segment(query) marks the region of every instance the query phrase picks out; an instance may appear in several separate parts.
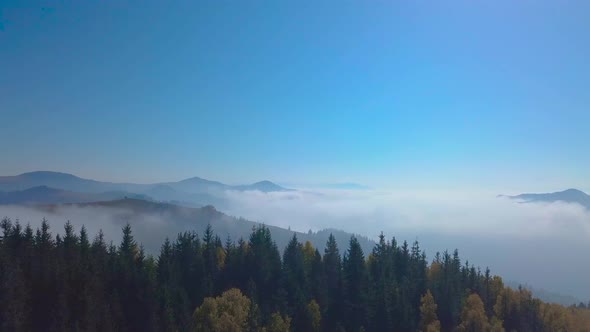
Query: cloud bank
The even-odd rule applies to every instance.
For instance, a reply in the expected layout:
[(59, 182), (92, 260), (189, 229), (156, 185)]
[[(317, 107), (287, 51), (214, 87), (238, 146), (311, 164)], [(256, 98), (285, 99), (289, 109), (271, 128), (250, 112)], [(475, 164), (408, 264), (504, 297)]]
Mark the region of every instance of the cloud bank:
[(507, 280), (513, 280), (590, 300), (590, 290), (586, 276), (590, 274), (590, 260), (580, 258), (590, 251), (590, 212), (579, 205), (563, 203), (523, 204), (504, 198), (497, 198), (494, 192), (457, 192), (425, 191), (407, 192), (359, 190), (329, 190), (319, 192), (308, 192), (304, 191), (280, 193), (242, 192), (227, 192), (231, 214), (244, 216), (249, 219), (302, 231), (334, 227), (376, 238), (381, 231), (389, 238), (395, 236), (398, 240), (419, 241), (431, 259), (436, 251), (459, 249), (462, 258), (482, 267), (489, 266), (493, 272), (502, 276)]
[(387, 233), (399, 231), (431, 231), (455, 234), (477, 234), (512, 235), (522, 237), (527, 237), (559, 233), (563, 235), (590, 235), (590, 212), (577, 204), (558, 203), (548, 204), (520, 204), (512, 200), (497, 197), (492, 193), (430, 192), (414, 192), (325, 190), (320, 192), (316, 191), (278, 192), (265, 193), (254, 191), (241, 192), (231, 191), (226, 192), (227, 199), (231, 202), (227, 211), (232, 214), (302, 231), (333, 227), (374, 236), (383, 231)]
[[(527, 283), (535, 287), (572, 295), (587, 301), (590, 297), (587, 277), (590, 273), (590, 262), (586, 255), (590, 250), (590, 212), (579, 205), (562, 203), (540, 204), (521, 204), (511, 200), (496, 197), (494, 192), (457, 192), (427, 191), (405, 192), (366, 190), (336, 190), (302, 191), (264, 193), (257, 191), (228, 191), (224, 194), (228, 203), (223, 212), (255, 221), (300, 231), (336, 228), (376, 238), (382, 231), (388, 239), (394, 236), (399, 240), (419, 241), (431, 259), (437, 251), (459, 249), (462, 258), (482, 267), (489, 266), (495, 274), (501, 275), (504, 279)], [(165, 237), (175, 237), (178, 232), (188, 230), (190, 225), (176, 223), (165, 216), (137, 215), (129, 211), (95, 207), (73, 207), (61, 208), (52, 213), (16, 206), (0, 206), (0, 217), (6, 216), (37, 227), (44, 216), (49, 220), (54, 234), (63, 230), (63, 224), (69, 219), (78, 231), (83, 223), (92, 236), (102, 229), (107, 239), (118, 243), (121, 236), (121, 228), (125, 222), (131, 222), (137, 240), (152, 252), (157, 252)]]

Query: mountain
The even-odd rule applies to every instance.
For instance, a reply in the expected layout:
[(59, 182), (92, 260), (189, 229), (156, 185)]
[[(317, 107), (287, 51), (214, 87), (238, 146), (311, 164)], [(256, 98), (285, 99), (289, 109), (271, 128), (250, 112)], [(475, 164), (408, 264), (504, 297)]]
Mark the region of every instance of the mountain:
[(524, 203), (545, 202), (551, 203), (559, 201), (569, 203), (575, 203), (579, 204), (583, 206), (587, 209), (590, 209), (590, 195), (587, 194), (577, 189), (568, 189), (563, 191), (550, 193), (527, 193), (514, 196), (503, 196), (511, 199), (520, 200)]
[(545, 302), (550, 303), (555, 303), (560, 304), (565, 306), (569, 306), (580, 303), (580, 299), (569, 295), (565, 295), (549, 291), (542, 289), (534, 288), (527, 284), (523, 284), (512, 281), (506, 281), (506, 285), (514, 289), (522, 288), (527, 289), (536, 297)]
[(219, 192), (230, 188), (232, 186), (229, 186), (220, 182), (214, 181), (209, 180), (197, 177), (194, 177), (187, 179), (176, 182), (169, 182), (164, 184), (178, 191), (189, 193), (202, 193), (206, 192), (213, 193)]
[(253, 184), (233, 186), (197, 177), (190, 178), (175, 182), (170, 182), (147, 184), (121, 183), (105, 182), (81, 178), (71, 174), (65, 173), (46, 171), (36, 171), (13, 176), (0, 176), (0, 190), (5, 191), (9, 191), (22, 190), (38, 186), (45, 186), (72, 191), (85, 192), (126, 191), (132, 191), (141, 192), (152, 189), (158, 186), (166, 186), (180, 192), (189, 193), (200, 193), (230, 189), (235, 190), (258, 190), (267, 192), (276, 191), (286, 191), (287, 189), (268, 181), (261, 181)]
[(46, 186), (39, 186), (19, 191), (0, 192), (0, 204), (4, 205), (9, 204), (21, 205), (38, 204), (78, 203), (108, 200), (114, 200), (128, 197), (146, 200), (152, 200), (149, 196), (117, 191), (98, 193), (82, 193), (58, 189), (53, 188)]
[[(138, 235), (144, 234), (142, 241), (149, 253), (157, 253), (164, 237), (175, 238), (178, 233), (190, 230), (203, 234), (206, 228), (210, 224), (215, 232), (224, 240), (228, 237), (235, 241), (241, 238), (248, 239), (253, 228), (261, 223), (259, 223), (226, 215), (212, 206), (193, 208), (167, 203), (128, 198), (118, 200), (71, 204), (51, 204), (39, 205), (34, 208), (50, 213), (67, 217), (69, 207), (76, 207), (77, 216), (81, 214), (81, 210), (86, 209), (89, 215), (96, 212), (102, 217), (109, 215), (117, 225), (131, 224)], [(333, 234), (340, 248), (347, 248), (352, 234), (340, 230), (332, 229), (315, 232), (297, 232), (275, 226), (265, 225), (270, 229), (272, 236), (280, 250), (284, 249), (294, 233), (302, 244), (309, 240), (322, 253), (330, 234)], [(365, 237), (356, 235), (366, 255), (371, 252), (375, 242)]]
[(38, 171), (36, 172), (25, 173), (15, 176), (0, 176), (0, 190), (5, 191), (14, 191), (23, 190), (35, 187), (44, 186), (66, 190), (84, 192), (102, 192), (110, 190), (108, 189), (114, 190), (108, 184), (96, 181), (77, 177), (71, 174), (45, 171)]
[[(105, 182), (81, 178), (71, 174), (46, 171), (39, 171), (35, 172), (25, 173), (15, 176), (0, 176), (0, 191), (10, 192), (21, 191), (42, 186), (83, 194), (103, 194), (107, 192), (113, 192), (128, 193), (124, 195), (114, 195), (112, 200), (126, 196), (139, 197), (147, 196), (160, 201), (176, 203), (189, 206), (203, 206), (212, 204), (219, 207), (225, 206), (225, 191), (230, 190), (244, 191), (249, 190), (258, 190), (263, 192), (286, 191), (290, 190), (268, 181), (263, 181), (248, 185), (231, 186), (220, 182), (195, 177), (175, 182), (170, 182), (147, 184), (123, 183)], [(75, 199), (76, 195), (69, 195), (71, 201), (53, 200), (49, 199), (45, 201), (41, 200), (37, 202), (83, 202), (92, 201), (92, 199), (82, 199), (84, 195), (78, 195), (81, 199)], [(108, 197), (93, 200), (105, 200), (110, 198)], [(55, 197), (60, 195), (53, 193)]]
[(158, 200), (182, 200), (185, 196), (177, 191), (170, 186), (165, 184), (159, 184), (153, 186), (145, 191), (145, 193)]
[(234, 190), (245, 191), (256, 191), (267, 192), (276, 192), (293, 191), (293, 189), (284, 188), (272, 182), (264, 180), (256, 183), (248, 185), (244, 185), (234, 186), (230, 188)]

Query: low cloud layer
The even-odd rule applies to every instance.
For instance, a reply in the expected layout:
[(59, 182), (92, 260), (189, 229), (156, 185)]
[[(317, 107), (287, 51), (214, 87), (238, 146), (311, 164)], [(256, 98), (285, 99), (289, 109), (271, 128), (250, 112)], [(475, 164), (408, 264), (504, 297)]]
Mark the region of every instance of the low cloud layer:
[(52, 234), (63, 234), (64, 224), (69, 220), (77, 233), (84, 224), (91, 239), (98, 235), (99, 229), (103, 231), (106, 241), (118, 244), (122, 236), (122, 229), (127, 222), (132, 225), (134, 238), (146, 248), (147, 252), (157, 253), (166, 237), (173, 238), (180, 232), (188, 229), (163, 216), (148, 214), (137, 214), (125, 209), (98, 207), (84, 207), (68, 206), (60, 207), (50, 212), (23, 206), (0, 206), (0, 218), (7, 217), (14, 221), (18, 220), (23, 225), (30, 224), (33, 229), (39, 227), (44, 218), (48, 221)]
[(501, 275), (506, 279), (530, 284), (537, 287), (572, 295), (585, 299), (590, 299), (590, 288), (586, 279), (590, 272), (590, 263), (584, 254), (590, 251), (590, 212), (578, 204), (556, 203), (533, 203), (524, 204), (505, 198), (497, 198), (495, 193), (430, 192), (334, 191), (269, 193), (253, 192), (228, 192), (227, 196), (232, 203), (230, 213), (263, 222), (302, 231), (334, 227), (376, 238), (381, 231), (389, 238), (394, 236), (399, 240), (419, 240), (430, 258), (438, 251), (460, 249), (461, 257), (483, 268), (489, 266), (494, 273)]
[[(504, 279), (527, 283), (535, 287), (570, 295), (586, 300), (590, 299), (590, 288), (586, 277), (590, 274), (590, 263), (585, 254), (590, 251), (590, 212), (579, 205), (562, 203), (542, 204), (523, 204), (504, 198), (496, 198), (495, 193), (428, 192), (404, 192), (357, 190), (303, 191), (264, 193), (256, 191), (226, 191), (227, 207), (223, 212), (251, 220), (301, 231), (335, 228), (376, 238), (382, 230), (388, 239), (394, 236), (399, 240), (419, 240), (430, 260), (436, 251), (459, 249), (462, 258), (482, 267), (489, 266), (495, 274), (502, 275)], [(36, 228), (44, 216), (49, 220), (54, 233), (62, 231), (64, 222), (70, 220), (78, 231), (83, 223), (93, 236), (101, 228), (108, 239), (118, 243), (121, 236), (121, 228), (126, 221), (132, 224), (136, 238), (151, 252), (156, 252), (165, 237), (173, 237), (188, 226), (176, 224), (166, 216), (136, 215), (129, 211), (92, 207), (79, 208), (73, 207), (62, 208), (52, 213), (16, 206), (0, 206), (0, 217), (18, 218)]]
[(543, 235), (553, 235), (557, 232), (562, 235), (584, 235), (586, 239), (590, 236), (590, 212), (579, 205), (563, 203), (543, 204), (522, 204), (506, 198), (498, 198), (492, 193), (421, 192), (349, 191), (334, 191), (311, 192), (307, 191), (262, 193), (257, 191), (242, 192), (228, 191), (226, 194), (231, 203), (228, 213), (284, 227), (288, 226), (298, 230), (317, 229), (335, 227), (375, 237), (380, 232), (430, 231), (455, 234), (479, 234), (510, 235), (522, 237), (531, 237)]

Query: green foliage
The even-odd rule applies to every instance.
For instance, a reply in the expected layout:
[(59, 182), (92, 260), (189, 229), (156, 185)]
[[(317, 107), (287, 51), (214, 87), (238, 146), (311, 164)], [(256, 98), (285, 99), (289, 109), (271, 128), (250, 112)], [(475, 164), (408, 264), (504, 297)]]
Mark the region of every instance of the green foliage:
[(324, 313), (325, 319), (324, 319), (326, 330), (333, 331), (339, 330), (342, 326), (341, 320), (344, 314), (343, 299), (342, 266), (341, 258), (337, 244), (334, 236), (330, 234), (325, 250), (323, 260), (323, 266), (326, 283), (326, 292), (327, 298)]
[(367, 325), (368, 319), (368, 275), (363, 252), (358, 241), (355, 237), (351, 237), (349, 248), (343, 260), (343, 273), (345, 316), (344, 318), (346, 330), (353, 331), (357, 331), (362, 327)]

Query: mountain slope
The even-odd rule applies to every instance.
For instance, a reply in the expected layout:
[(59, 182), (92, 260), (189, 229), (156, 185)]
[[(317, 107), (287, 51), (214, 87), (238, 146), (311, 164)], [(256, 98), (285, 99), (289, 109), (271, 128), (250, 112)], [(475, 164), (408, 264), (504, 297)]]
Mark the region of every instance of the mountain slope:
[(568, 189), (563, 191), (550, 193), (527, 193), (514, 196), (505, 196), (511, 199), (520, 200), (526, 203), (542, 202), (546, 202), (550, 203), (559, 201), (569, 203), (575, 203), (579, 204), (583, 206), (587, 209), (590, 209), (590, 195), (588, 195), (582, 191), (575, 189)]
[(231, 189), (241, 191), (253, 191), (255, 190), (263, 192), (277, 192), (292, 191), (292, 189), (288, 189), (280, 186), (270, 181), (263, 181), (257, 182), (253, 184), (247, 185), (232, 186)]
[[(66, 216), (68, 207), (76, 207), (79, 215), (80, 208), (87, 209), (88, 213), (98, 213), (102, 216), (109, 215), (115, 224), (123, 225), (128, 222), (140, 233), (158, 233), (149, 235), (150, 241), (143, 242), (149, 252), (156, 253), (161, 248), (152, 245), (160, 244), (164, 237), (174, 238), (178, 233), (190, 230), (196, 231), (201, 235), (210, 223), (215, 232), (224, 240), (228, 237), (235, 241), (241, 238), (248, 239), (253, 228), (261, 224), (246, 219), (229, 216), (217, 210), (212, 206), (193, 208), (138, 199), (127, 198), (119, 200), (72, 204), (53, 204), (36, 206), (42, 211)], [(310, 241), (322, 253), (330, 233), (334, 234), (340, 248), (347, 248), (351, 234), (343, 231), (331, 229), (312, 233), (297, 232), (274, 226), (267, 225), (274, 239), (281, 250), (285, 247), (295, 233), (300, 242)], [(367, 255), (376, 243), (363, 236), (357, 236), (363, 249)], [(154, 225), (160, 228), (155, 230)], [(158, 235), (162, 239), (157, 239)]]
[(197, 193), (216, 193), (227, 189), (231, 187), (220, 182), (214, 181), (209, 180), (198, 177), (193, 177), (188, 179), (187, 179), (176, 182), (171, 182), (163, 183), (163, 185), (167, 185), (175, 190), (183, 192), (192, 194)]
[(98, 193), (83, 193), (70, 191), (43, 186), (38, 186), (31, 188), (18, 191), (0, 192), (0, 204), (13, 204), (17, 205), (40, 204), (78, 203), (106, 200), (112, 200), (121, 199), (125, 197), (138, 198), (138, 199), (151, 200), (149, 196), (117, 191)]
[(28, 189), (33, 187), (46, 186), (65, 190), (89, 192), (98, 191), (105, 191), (105, 184), (92, 180), (80, 178), (70, 174), (65, 173), (42, 171), (35, 172), (25, 173), (14, 176), (0, 176), (0, 190), (5, 191), (15, 191)]
[(517, 289), (520, 287), (527, 289), (532, 292), (534, 296), (540, 299), (545, 302), (550, 303), (555, 303), (560, 304), (565, 306), (569, 306), (580, 303), (580, 299), (569, 295), (565, 295), (549, 291), (543, 289), (535, 288), (527, 284), (523, 284), (512, 281), (506, 281), (506, 285), (513, 289)]

